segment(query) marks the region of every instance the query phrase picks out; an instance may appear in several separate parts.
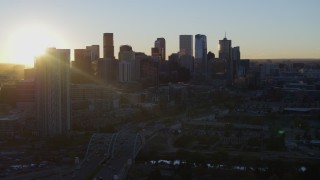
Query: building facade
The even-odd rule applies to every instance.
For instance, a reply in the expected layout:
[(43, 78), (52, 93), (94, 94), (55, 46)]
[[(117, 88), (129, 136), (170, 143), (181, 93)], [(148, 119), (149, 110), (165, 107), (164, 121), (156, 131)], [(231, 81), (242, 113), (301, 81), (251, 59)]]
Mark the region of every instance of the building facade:
[(128, 45), (122, 45), (121, 47), (120, 45), (119, 60), (119, 81), (122, 82), (130, 82), (135, 80), (135, 74), (136, 76), (135, 69), (135, 52), (132, 51), (132, 47)]
[(194, 77), (197, 79), (201, 78), (202, 79), (206, 79), (207, 75), (208, 68), (207, 55), (207, 39), (205, 35), (198, 34), (196, 35), (195, 36), (195, 54)]
[(219, 59), (226, 62), (227, 66), (226, 70), (227, 72), (227, 81), (228, 85), (232, 85), (233, 81), (233, 70), (232, 53), (232, 43), (230, 39), (229, 41), (226, 37), (223, 40), (219, 40)]
[(164, 38), (157, 38), (157, 39), (154, 44), (154, 47), (157, 48), (158, 48), (161, 59), (161, 61), (165, 61), (166, 59), (166, 42)]
[(104, 33), (103, 36), (103, 57), (106, 58), (110, 58), (114, 59), (115, 58), (114, 55), (114, 46), (113, 33)]
[(41, 136), (48, 136), (63, 135), (68, 133), (71, 129), (70, 124), (70, 79), (69, 81), (70, 73), (70, 49), (61, 49), (49, 48), (44, 55), (37, 57), (35, 63), (36, 103), (36, 118), (39, 125), (39, 131)]
[(233, 69), (234, 77), (238, 77), (239, 75), (239, 73), (240, 69), (239, 71), (241, 57), (240, 56), (240, 47), (238, 46), (234, 47), (232, 49), (232, 53)]
[(93, 45), (89, 46), (86, 46), (86, 51), (88, 58), (89, 56), (90, 61), (98, 60), (100, 57), (100, 52), (99, 45)]
[(118, 80), (119, 62), (118, 60), (111, 58), (100, 58), (97, 63), (97, 74), (98, 78), (104, 81), (104, 82), (111, 83), (115, 82)]
[(180, 56), (187, 55), (193, 56), (193, 36), (191, 35), (180, 35), (179, 38), (179, 45), (180, 49), (179, 54)]

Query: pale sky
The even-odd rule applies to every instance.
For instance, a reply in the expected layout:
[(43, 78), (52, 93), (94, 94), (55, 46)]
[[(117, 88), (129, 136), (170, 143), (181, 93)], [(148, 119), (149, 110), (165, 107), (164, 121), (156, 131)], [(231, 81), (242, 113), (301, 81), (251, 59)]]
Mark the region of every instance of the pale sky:
[(240, 46), (242, 58), (257, 59), (288, 58), (320, 58), (320, 0), (314, 0), (196, 0), (75, 0), (0, 0), (0, 62), (12, 63), (21, 62), (32, 64), (32, 56), (26, 55), (41, 45), (69, 49), (84, 48), (89, 45), (99, 44), (102, 57), (102, 39), (104, 31), (114, 33), (115, 56), (117, 57), (120, 45), (128, 44), (132, 46), (134, 51), (149, 54), (156, 38), (162, 37), (166, 38), (167, 55), (177, 52), (179, 48), (179, 34), (206, 34), (208, 43), (208, 50), (218, 54), (218, 42), (227, 32), (227, 37), (232, 40), (232, 46)]

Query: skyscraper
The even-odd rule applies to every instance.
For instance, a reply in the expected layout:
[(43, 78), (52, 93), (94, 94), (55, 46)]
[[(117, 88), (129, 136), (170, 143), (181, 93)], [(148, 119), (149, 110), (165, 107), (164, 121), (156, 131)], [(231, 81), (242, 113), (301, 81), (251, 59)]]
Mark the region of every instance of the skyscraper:
[(119, 60), (120, 61), (133, 61), (135, 58), (135, 54), (132, 50), (132, 47), (128, 45), (122, 45), (121, 47), (120, 45)]
[(240, 47), (238, 46), (234, 47), (232, 49), (232, 57), (233, 65), (234, 71), (233, 69), (234, 76), (238, 76), (239, 72), (240, 62), (241, 57), (240, 56)]
[(159, 49), (160, 48), (154, 47), (152, 48), (151, 49), (151, 56), (157, 58), (161, 59), (161, 55)]
[(91, 46), (86, 46), (86, 49), (75, 49), (74, 52), (74, 61), (72, 65), (71, 77), (72, 83), (88, 83), (92, 82), (92, 74), (93, 76), (95, 69), (94, 71), (93, 61), (97, 61), (99, 58), (99, 45), (93, 45)]
[(132, 51), (132, 47), (128, 45), (122, 45), (121, 47), (120, 45), (119, 60), (119, 81), (122, 82), (129, 82), (135, 80), (135, 74), (136, 76), (135, 69), (135, 52)]
[(195, 74), (194, 72), (195, 77), (202, 78), (204, 78), (204, 80), (207, 76), (207, 39), (205, 35), (198, 34), (196, 35), (195, 36), (195, 67), (194, 65)]
[(234, 47), (232, 49), (232, 58), (235, 62), (236, 61), (241, 59), (240, 54), (240, 47), (238, 46)]
[(226, 60), (231, 60), (232, 47), (231, 40), (229, 40), (225, 37), (223, 40), (219, 40), (219, 59)]
[(232, 53), (232, 44), (231, 40), (228, 40), (225, 35), (225, 38), (223, 40), (219, 40), (219, 59), (225, 61), (227, 64), (227, 83), (230, 85), (232, 85), (233, 81), (233, 70)]
[(112, 83), (117, 81), (119, 73), (118, 74), (119, 68), (119, 61), (115, 59), (111, 58), (101, 58), (98, 60), (97, 69), (97, 76), (101, 79), (108, 83)]
[(181, 56), (184, 55), (188, 55), (193, 56), (193, 36), (191, 35), (180, 35), (179, 39), (180, 49), (179, 55)]
[(88, 73), (88, 74), (92, 73), (91, 61), (90, 57), (90, 53), (88, 53), (87, 49), (74, 49), (74, 64), (76, 68), (78, 68), (79, 71), (81, 71), (81, 73)]
[(98, 60), (100, 56), (100, 54), (99, 45), (93, 45), (91, 46), (86, 46), (86, 52), (90, 59), (90, 61)]
[(70, 49), (61, 49), (49, 48), (44, 55), (37, 57), (35, 63), (35, 71), (36, 93), (36, 102), (37, 112), (36, 117), (39, 124), (39, 128), (41, 136), (50, 136), (66, 134), (70, 129), (70, 84), (69, 80), (70, 64)]
[(155, 48), (158, 48), (161, 58), (161, 61), (165, 61), (166, 59), (166, 43), (164, 38), (157, 38), (157, 40), (155, 42)]
[(103, 57), (106, 58), (110, 58), (114, 59), (114, 46), (113, 37), (113, 33), (104, 33), (103, 36), (103, 54), (104, 52)]
[(209, 51), (207, 55), (207, 60), (214, 60), (215, 58), (215, 54), (210, 51)]

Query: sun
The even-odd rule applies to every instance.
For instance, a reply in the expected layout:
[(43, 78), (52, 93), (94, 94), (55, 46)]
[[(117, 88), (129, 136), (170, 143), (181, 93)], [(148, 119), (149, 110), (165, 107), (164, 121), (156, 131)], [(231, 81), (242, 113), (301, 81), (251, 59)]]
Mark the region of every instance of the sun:
[(13, 32), (12, 33), (9, 41), (9, 45), (8, 49), (9, 55), (13, 62), (14, 63), (23, 64), (29, 66), (33, 66), (35, 57), (43, 53), (44, 53), (45, 49), (49, 47), (54, 47), (60, 45), (59, 39), (56, 34), (51, 31), (43, 25), (25, 25)]

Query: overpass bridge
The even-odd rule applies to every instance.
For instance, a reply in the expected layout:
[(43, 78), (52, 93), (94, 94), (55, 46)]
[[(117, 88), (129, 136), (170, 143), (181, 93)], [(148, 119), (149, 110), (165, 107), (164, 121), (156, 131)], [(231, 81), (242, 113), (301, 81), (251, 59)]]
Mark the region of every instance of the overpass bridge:
[(120, 132), (116, 133), (112, 133), (108, 134), (100, 133), (93, 134), (88, 145), (86, 153), (84, 158), (81, 162), (77, 163), (73, 175), (72, 173), (72, 178), (79, 179), (98, 179), (101, 177), (104, 179), (125, 179), (127, 172), (134, 161), (139, 152), (145, 144), (145, 138), (141, 134), (137, 133), (123, 133)]

